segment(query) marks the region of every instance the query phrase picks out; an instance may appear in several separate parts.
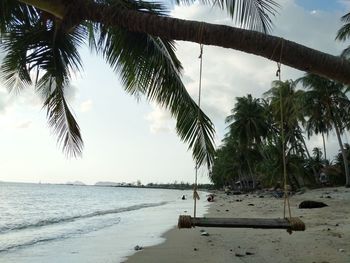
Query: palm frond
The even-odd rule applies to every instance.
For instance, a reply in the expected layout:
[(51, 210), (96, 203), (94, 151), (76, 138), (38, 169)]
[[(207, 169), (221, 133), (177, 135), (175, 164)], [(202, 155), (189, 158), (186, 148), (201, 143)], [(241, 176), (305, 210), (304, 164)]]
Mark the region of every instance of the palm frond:
[(26, 54), (26, 50), (22, 50), (11, 47), (11, 44), (5, 48), (5, 53), (10, 47), (12, 48), (5, 56), (1, 67), (0, 76), (2, 81), (4, 85), (8, 88), (9, 92), (13, 92), (18, 93), (18, 92), (32, 83), (29, 70), (27, 69)]
[(350, 46), (346, 48), (342, 51), (341, 56), (347, 58), (349, 58), (350, 56)]
[[(266, 33), (270, 32), (272, 29), (272, 22), (270, 17), (275, 15), (277, 12), (277, 10), (280, 6), (276, 1), (272, 0), (199, 0), (203, 4), (216, 6), (228, 12), (230, 16), (244, 28), (248, 28), (253, 30), (260, 31)], [(195, 2), (195, 0), (174, 0), (177, 4), (181, 3), (188, 4)]]
[(34, 8), (21, 4), (16, 1), (5, 0), (2, 4), (0, 24), (0, 46), (5, 55), (0, 71), (0, 76), (6, 86), (10, 92), (14, 91), (17, 93), (18, 91), (31, 84), (29, 65), (27, 60), (27, 56), (36, 40), (32, 37), (37, 33), (38, 27), (34, 25), (37, 24), (39, 19), (38, 14)]
[(182, 67), (174, 52), (174, 42), (154, 37), (141, 33), (129, 32), (123, 29), (109, 28), (101, 28), (100, 32), (99, 45), (103, 47), (101, 51), (108, 62), (120, 75), (123, 84), (127, 92), (135, 96), (145, 95), (151, 101), (155, 101), (160, 105), (170, 110), (171, 114), (176, 118), (177, 122), (176, 128), (178, 134), (183, 141), (189, 143), (189, 148), (193, 149), (193, 156), (197, 163), (202, 166), (205, 162), (209, 167), (212, 164), (215, 150), (213, 142), (214, 130), (213, 125), (209, 119), (198, 107), (188, 93), (183, 84), (180, 77), (180, 72)]
[[(153, 37), (143, 33), (129, 32), (121, 28), (111, 28), (96, 24), (87, 24), (82, 21), (81, 26), (67, 25), (61, 21), (47, 17), (45, 13), (34, 9), (25, 11), (20, 8), (29, 8), (25, 5), (23, 6), (13, 5), (18, 11), (18, 15), (9, 19), (3, 19), (4, 29), (1, 33), (1, 38), (5, 37), (6, 54), (8, 61), (8, 68), (3, 73), (8, 80), (7, 85), (15, 88), (14, 76), (18, 75), (20, 80), (32, 81), (31, 73), (36, 70), (38, 79), (36, 87), (38, 92), (42, 95), (47, 113), (49, 124), (58, 138), (58, 143), (68, 155), (77, 155), (81, 154), (82, 144), (80, 130), (68, 106), (65, 96), (65, 91), (69, 86), (69, 82), (71, 71), (81, 69), (81, 62), (77, 48), (87, 37), (92, 48), (103, 54), (108, 63), (119, 73), (126, 90), (130, 93), (136, 95), (145, 95), (151, 101), (155, 101), (162, 106), (168, 109), (177, 120), (176, 128), (181, 139), (189, 144), (189, 148), (193, 149), (193, 156), (199, 166), (205, 163), (210, 167), (214, 156), (214, 145), (213, 141), (214, 131), (213, 125), (209, 119), (198, 107), (186, 90), (180, 78), (181, 64), (176, 57), (174, 51), (174, 42), (167, 40)], [(161, 15), (167, 15), (164, 6), (158, 3), (152, 2), (121, 0), (104, 0), (105, 4)], [(21, 75), (14, 71), (22, 70)], [(11, 0), (7, 0), (13, 4)]]
[(350, 13), (348, 13), (343, 16), (342, 15), (341, 21), (345, 24), (338, 30), (337, 34), (336, 39), (342, 41), (343, 41), (347, 40), (350, 36)]
[[(57, 137), (57, 143), (63, 150), (67, 156), (72, 156), (76, 157), (81, 155), (83, 146), (83, 142), (81, 137), (80, 128), (71, 112), (64, 96), (64, 88), (69, 83), (65, 82), (57, 81), (57, 79), (53, 78), (50, 73), (46, 73), (39, 81), (37, 87), (39, 90), (46, 91), (42, 93), (46, 95), (46, 99), (44, 105), (47, 111), (48, 122), (51, 127), (53, 127), (53, 132)], [(48, 90), (51, 90), (50, 94), (47, 94)]]
[(31, 73), (35, 73), (37, 79), (36, 84), (37, 91), (42, 95), (47, 112), (48, 121), (49, 125), (53, 127), (53, 131), (58, 137), (58, 143), (66, 154), (70, 156), (80, 156), (83, 145), (79, 127), (70, 111), (68, 104), (64, 96), (66, 90), (69, 86), (69, 79), (72, 71), (81, 70), (81, 60), (77, 48), (82, 44), (84, 39), (87, 35), (86, 29), (81, 26), (74, 27), (68, 32), (62, 29), (57, 21), (48, 19), (43, 20), (41, 14), (35, 11), (25, 19), (21, 19), (22, 7), (18, 7), (18, 17), (14, 16), (7, 22), (6, 32), (2, 32), (2, 47), (5, 51), (5, 57), (1, 71), (1, 75), (4, 80), (5, 85), (11, 90), (18, 90), (33, 82)]
[(64, 95), (66, 90), (69, 86), (70, 71), (81, 69), (81, 60), (77, 48), (81, 43), (86, 34), (85, 28), (78, 27), (68, 34), (58, 28), (54, 30), (52, 38), (48, 38), (48, 45), (46, 52), (42, 52), (33, 57), (34, 64), (46, 73), (40, 78), (37, 85), (37, 89), (42, 95), (44, 99), (44, 106), (47, 110), (48, 123), (53, 128), (53, 132), (57, 137), (58, 144), (67, 156), (80, 156), (83, 148), (83, 143), (79, 127), (73, 115), (70, 110)]
[[(341, 20), (344, 24), (338, 31), (335, 39), (341, 41), (346, 41), (350, 36), (350, 12), (341, 17)], [(350, 54), (350, 46), (349, 46), (343, 50), (341, 54), (342, 57), (349, 58)]]
[(0, 41), (3, 35), (3, 34), (8, 32), (12, 27), (20, 24), (29, 23), (35, 21), (39, 14), (39, 11), (35, 8), (31, 6), (26, 5), (15, 0), (2, 0), (0, 4)]

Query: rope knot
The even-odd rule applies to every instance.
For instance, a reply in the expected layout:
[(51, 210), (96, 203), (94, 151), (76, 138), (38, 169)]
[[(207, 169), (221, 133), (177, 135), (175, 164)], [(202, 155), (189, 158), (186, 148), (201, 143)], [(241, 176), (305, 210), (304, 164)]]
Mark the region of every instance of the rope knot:
[(193, 190), (193, 199), (198, 200), (200, 200), (200, 198), (196, 188)]

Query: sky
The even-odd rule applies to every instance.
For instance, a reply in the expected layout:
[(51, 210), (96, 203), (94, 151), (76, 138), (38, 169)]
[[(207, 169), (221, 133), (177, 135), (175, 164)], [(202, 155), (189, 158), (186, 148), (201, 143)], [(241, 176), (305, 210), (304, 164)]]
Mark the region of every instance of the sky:
[[(84, 144), (83, 157), (67, 159), (56, 143), (56, 138), (51, 132), (46, 120), (46, 114), (39, 99), (29, 87), (18, 95), (9, 94), (0, 82), (0, 181), (56, 183), (80, 181), (90, 185), (98, 181), (123, 182), (135, 182), (139, 180), (143, 183), (194, 182), (194, 162), (186, 144), (180, 141), (175, 131), (175, 122), (165, 110), (142, 99), (138, 100), (125, 92), (116, 73), (99, 57), (90, 53), (87, 48), (82, 48), (81, 53), (85, 70), (73, 76), (69, 98), (69, 102), (81, 128)], [(220, 47), (205, 46), (203, 57), (202, 107), (215, 124), (216, 130), (215, 145), (219, 146), (226, 131), (224, 120), (234, 106), (235, 98), (249, 94), (259, 98), (270, 87), (271, 81), (275, 80), (276, 63), (263, 58)], [(272, 35), (276, 35), (337, 56), (346, 45), (334, 41), (336, 32), (341, 26), (340, 17), (350, 10), (350, 1), (324, 0), (278, 0), (282, 7), (273, 19), (274, 25)], [(199, 44), (178, 41), (177, 46), (177, 54), (184, 67), (182, 78), (190, 94), (197, 100), (199, 69)], [(189, 6), (174, 6), (170, 15), (180, 18), (234, 26), (233, 22), (224, 11), (195, 3)], [(302, 76), (303, 72), (282, 65), (282, 79), (295, 79)], [(335, 137), (332, 133), (326, 142), (329, 155), (333, 157), (337, 152), (338, 146)], [(322, 138), (313, 136), (308, 143), (309, 148), (322, 147)], [(199, 183), (209, 183), (207, 170), (201, 169), (199, 175)], [(343, 141), (348, 142), (346, 134)]]

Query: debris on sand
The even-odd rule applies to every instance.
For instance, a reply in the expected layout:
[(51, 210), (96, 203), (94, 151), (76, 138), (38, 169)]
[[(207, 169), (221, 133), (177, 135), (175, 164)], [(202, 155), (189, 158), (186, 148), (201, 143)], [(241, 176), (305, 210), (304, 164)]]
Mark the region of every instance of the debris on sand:
[(137, 244), (134, 248), (135, 251), (138, 251), (143, 249), (143, 247), (138, 245)]
[(300, 203), (299, 206), (300, 209), (305, 209), (320, 208), (328, 206), (328, 205), (322, 202), (314, 201), (304, 201)]

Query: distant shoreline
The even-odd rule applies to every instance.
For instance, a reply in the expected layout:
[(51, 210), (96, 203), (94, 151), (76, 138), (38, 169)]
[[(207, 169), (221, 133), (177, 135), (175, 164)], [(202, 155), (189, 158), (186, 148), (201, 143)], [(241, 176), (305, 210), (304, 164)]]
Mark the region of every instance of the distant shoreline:
[[(135, 185), (104, 185), (100, 184), (100, 185), (97, 183), (92, 185), (88, 184), (62, 183), (44, 183), (22, 182), (14, 182), (0, 181), (0, 183), (9, 184), (25, 184), (46, 185), (54, 185), (75, 186), (83, 186), (90, 187), (88, 186), (99, 187), (111, 187), (130, 188), (151, 189), (159, 189), (180, 190), (191, 190), (193, 189), (193, 185), (188, 184), (182, 185), (167, 184), (151, 185), (153, 186), (147, 185), (143, 185), (139, 186)], [(203, 184), (197, 186), (197, 189), (205, 191), (206, 190), (212, 190), (214, 189), (214, 185), (206, 184), (201, 185)]]

